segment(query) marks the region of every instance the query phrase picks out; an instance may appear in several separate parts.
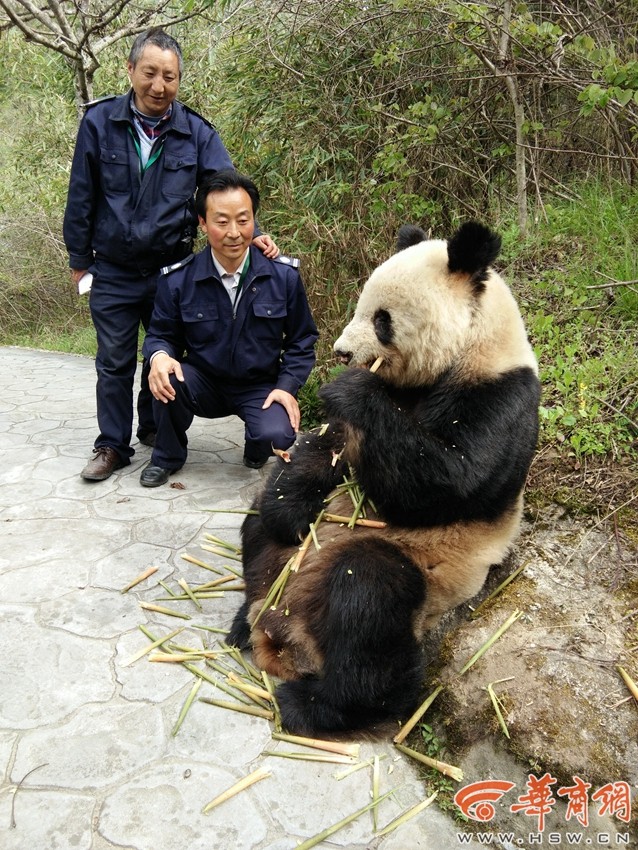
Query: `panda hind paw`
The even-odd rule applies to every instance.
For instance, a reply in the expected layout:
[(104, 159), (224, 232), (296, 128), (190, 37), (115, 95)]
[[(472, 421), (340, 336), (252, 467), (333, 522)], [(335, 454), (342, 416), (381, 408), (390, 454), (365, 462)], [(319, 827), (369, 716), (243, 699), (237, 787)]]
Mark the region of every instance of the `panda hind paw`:
[(295, 734), (308, 736), (347, 731), (350, 725), (346, 716), (334, 705), (326, 701), (323, 695), (320, 681), (312, 677), (284, 683), (277, 688), (276, 694), (283, 726), (290, 734)]

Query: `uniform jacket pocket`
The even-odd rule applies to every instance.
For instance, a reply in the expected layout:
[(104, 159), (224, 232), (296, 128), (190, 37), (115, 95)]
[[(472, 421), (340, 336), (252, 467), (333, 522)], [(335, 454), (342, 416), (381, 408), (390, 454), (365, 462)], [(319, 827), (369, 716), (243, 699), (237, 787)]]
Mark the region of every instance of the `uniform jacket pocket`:
[(121, 194), (126, 194), (130, 192), (129, 165), (128, 151), (124, 148), (104, 148), (100, 150), (101, 168), (101, 177), (104, 190), (106, 195)]
[(167, 195), (176, 196), (184, 200), (191, 197), (194, 193), (196, 188), (197, 164), (195, 154), (188, 153), (179, 155), (164, 153), (164, 179), (162, 188)]

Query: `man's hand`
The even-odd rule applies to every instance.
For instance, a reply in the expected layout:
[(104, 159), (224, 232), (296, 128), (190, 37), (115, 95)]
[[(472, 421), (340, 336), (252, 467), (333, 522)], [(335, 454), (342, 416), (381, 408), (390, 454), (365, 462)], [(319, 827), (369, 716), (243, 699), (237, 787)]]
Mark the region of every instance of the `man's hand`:
[(262, 251), (267, 258), (274, 259), (279, 256), (280, 251), (277, 246), (269, 235), (263, 234), (253, 238), (252, 243), (254, 245)]
[(275, 389), (269, 394), (261, 409), (267, 409), (274, 402), (281, 404), (285, 408), (294, 431), (297, 433), (300, 425), (300, 410), (296, 398), (291, 394), (285, 391), (279, 389)]
[(183, 371), (179, 362), (164, 352), (159, 352), (153, 356), (149, 374), (149, 387), (155, 399), (164, 403), (174, 400), (176, 393), (170, 382), (170, 375), (174, 374), (179, 381), (184, 381)]
[(77, 288), (79, 281), (88, 270), (83, 270), (71, 269), (71, 275), (73, 283)]

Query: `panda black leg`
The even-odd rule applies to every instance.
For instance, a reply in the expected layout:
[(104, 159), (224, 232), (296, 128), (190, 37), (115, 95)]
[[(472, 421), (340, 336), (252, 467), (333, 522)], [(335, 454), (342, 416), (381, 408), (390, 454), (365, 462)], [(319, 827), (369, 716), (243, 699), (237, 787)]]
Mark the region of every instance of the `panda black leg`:
[(425, 582), (419, 569), (394, 544), (371, 538), (346, 546), (336, 559), (326, 579), (317, 590), (317, 599), (308, 599), (308, 610), (317, 611), (310, 625), (323, 655), (324, 665), (321, 676), (305, 678), (282, 685), (276, 690), (283, 723), (290, 732), (317, 733), (338, 733), (361, 730), (409, 715), (417, 705), (422, 683), (422, 650), (412, 631), (413, 614), (425, 601)]
[(244, 601), (236, 614), (227, 639), (227, 643), (231, 646), (235, 646), (242, 650), (249, 648), (251, 631), (250, 626), (247, 620), (248, 606), (248, 602)]

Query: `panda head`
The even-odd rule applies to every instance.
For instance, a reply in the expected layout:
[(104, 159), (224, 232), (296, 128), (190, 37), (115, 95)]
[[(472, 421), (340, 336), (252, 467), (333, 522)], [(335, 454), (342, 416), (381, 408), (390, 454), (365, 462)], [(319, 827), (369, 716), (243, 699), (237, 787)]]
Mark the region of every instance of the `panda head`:
[(448, 240), (429, 240), (420, 228), (407, 226), (400, 228), (396, 253), (374, 271), (363, 288), (353, 318), (333, 346), (340, 362), (369, 368), (379, 357), (383, 359), (378, 373), (396, 386), (417, 386), (432, 382), (451, 369), (468, 380), (516, 366), (536, 364), (516, 305), (508, 288), (491, 266), (500, 251), (500, 237), (477, 222), (467, 222)]

